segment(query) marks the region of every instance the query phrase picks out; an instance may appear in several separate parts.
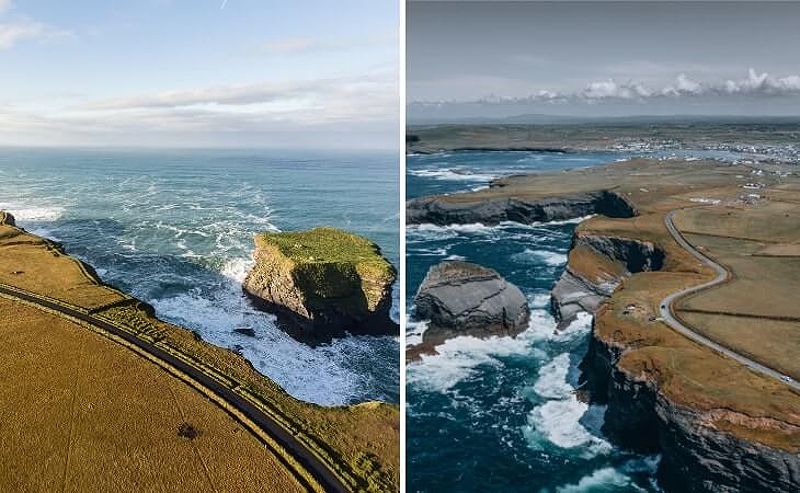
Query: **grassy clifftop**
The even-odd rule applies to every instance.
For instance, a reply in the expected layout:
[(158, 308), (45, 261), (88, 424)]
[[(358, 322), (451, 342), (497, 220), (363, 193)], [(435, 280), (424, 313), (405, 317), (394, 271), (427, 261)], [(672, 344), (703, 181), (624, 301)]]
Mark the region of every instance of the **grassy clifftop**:
[(319, 227), (311, 230), (296, 232), (264, 233), (256, 237), (256, 245), (258, 249), (267, 250), (284, 257), (292, 263), (297, 281), (310, 293), (321, 299), (338, 298), (349, 296), (355, 283), (360, 285), (367, 302), (367, 309), (374, 310), (384, 295), (382, 285), (393, 282), (396, 273), (394, 267), (381, 254), (379, 247), (374, 243), (362, 237), (331, 227)]

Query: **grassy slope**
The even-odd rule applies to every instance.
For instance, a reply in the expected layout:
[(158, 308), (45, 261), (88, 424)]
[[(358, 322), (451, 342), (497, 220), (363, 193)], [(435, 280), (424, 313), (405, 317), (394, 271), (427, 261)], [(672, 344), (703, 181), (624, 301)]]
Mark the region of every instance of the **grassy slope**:
[(142, 337), (160, 340), (162, 344), (180, 352), (208, 370), (239, 384), (274, 414), (282, 419), (317, 452), (327, 458), (343, 475), (351, 477), (354, 488), (381, 491), (397, 490), (399, 483), (399, 412), (397, 406), (378, 403), (369, 403), (355, 406), (328, 408), (297, 401), (270, 380), (259, 373), (242, 357), (232, 352), (201, 341), (188, 330), (159, 320), (149, 315), (142, 305), (119, 303), (129, 297), (98, 282), (86, 266), (59, 251), (54, 244), (4, 224), (0, 229), (0, 254), (5, 268), (0, 270), (0, 282), (58, 299), (79, 307), (95, 309), (97, 315), (128, 327)]
[[(0, 298), (0, 340), (4, 353), (0, 366), (4, 381), (0, 395), (0, 414), (6, 417), (0, 425), (0, 433), (4, 446), (0, 452), (0, 491), (165, 491), (179, 488), (183, 491), (225, 490), (232, 491), (303, 491), (302, 487), (280, 461), (245, 429), (222, 410), (183, 383), (127, 349), (77, 324), (40, 310)], [(182, 423), (190, 423), (201, 435), (191, 440), (179, 436), (177, 430)]]

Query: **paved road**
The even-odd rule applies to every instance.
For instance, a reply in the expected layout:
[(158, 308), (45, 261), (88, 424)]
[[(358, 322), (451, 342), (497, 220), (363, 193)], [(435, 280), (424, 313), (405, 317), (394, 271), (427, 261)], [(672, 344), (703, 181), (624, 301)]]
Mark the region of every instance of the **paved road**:
[[(57, 312), (93, 325), (124, 340), (190, 377), (197, 385), (209, 390), (235, 408), (266, 433), (295, 459), (327, 492), (346, 492), (350, 491), (329, 468), (310, 451), (295, 437), (248, 401), (204, 373), (160, 349), (107, 322), (90, 315), (48, 300), (44, 300), (32, 294), (14, 287), (0, 284), (0, 292), (8, 297), (28, 302), (46, 310)], [(304, 477), (295, 475), (299, 482), (310, 491), (316, 490)], [(275, 456), (290, 470), (295, 469), (276, 452)]]
[(664, 219), (665, 225), (675, 240), (686, 250), (699, 260), (714, 270), (717, 274), (713, 280), (683, 290), (672, 294), (663, 299), (660, 306), (660, 313), (663, 320), (672, 328), (683, 335), (724, 355), (731, 358), (755, 371), (778, 380), (782, 383), (790, 386), (796, 390), (800, 391), (800, 383), (771, 368), (770, 368), (705, 337), (684, 324), (674, 317), (672, 307), (674, 301), (684, 296), (724, 283), (728, 280), (728, 271), (722, 266), (698, 251), (682, 236), (673, 223), (673, 215), (680, 210), (675, 210), (667, 214)]

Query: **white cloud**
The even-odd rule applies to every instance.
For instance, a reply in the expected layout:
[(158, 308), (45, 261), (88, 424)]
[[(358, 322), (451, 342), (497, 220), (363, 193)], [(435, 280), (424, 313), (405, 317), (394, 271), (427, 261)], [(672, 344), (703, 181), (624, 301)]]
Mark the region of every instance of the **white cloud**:
[[(29, 40), (43, 41), (71, 34), (69, 32), (55, 28), (47, 24), (23, 17), (8, 20), (4, 22), (0, 22), (0, 50), (8, 50), (21, 41), (31, 41)], [(12, 8), (12, 0), (0, 0), (0, 16), (2, 16)]]
[(333, 78), (285, 82), (265, 82), (247, 85), (224, 86), (171, 91), (92, 102), (74, 110), (81, 111), (140, 111), (158, 109), (204, 109), (217, 112), (270, 114), (291, 117), (311, 118), (322, 121), (377, 118), (397, 114), (398, 87), (396, 74), (386, 72), (358, 77)]
[(293, 141), (338, 147), (389, 147), (394, 145), (399, 117), (399, 94), (396, 73), (385, 73), (334, 79), (324, 79), (288, 82), (268, 82), (246, 85), (187, 89), (112, 99), (50, 109), (46, 111), (20, 108), (0, 108), (0, 143), (29, 143), (44, 142), (95, 145), (109, 144), (121, 145), (264, 145)]
[[(582, 90), (570, 92), (561, 92), (553, 90), (540, 90), (526, 97), (506, 97), (493, 95), (473, 102), (488, 103), (590, 103), (609, 101), (645, 102), (651, 100), (670, 98), (712, 98), (746, 96), (751, 98), (762, 97), (793, 97), (800, 96), (800, 75), (789, 75), (775, 78), (767, 73), (759, 73), (751, 67), (745, 77), (738, 79), (731, 79), (719, 81), (696, 81), (682, 72), (675, 78), (674, 82), (660, 87), (651, 87), (641, 82), (635, 81), (619, 82), (613, 78), (591, 82)], [(440, 104), (444, 102), (419, 102), (416, 104)]]
[(645, 98), (651, 96), (651, 91), (641, 84), (632, 82), (622, 83), (618, 83), (611, 79), (607, 79), (609, 80), (590, 83), (582, 92), (578, 94), (578, 97), (588, 100), (605, 99), (623, 99), (628, 100), (632, 99)]

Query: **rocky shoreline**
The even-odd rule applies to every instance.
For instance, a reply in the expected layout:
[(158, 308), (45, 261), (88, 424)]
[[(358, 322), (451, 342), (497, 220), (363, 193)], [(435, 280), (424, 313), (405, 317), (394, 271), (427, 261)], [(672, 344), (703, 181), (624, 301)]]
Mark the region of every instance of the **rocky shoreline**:
[[(582, 311), (594, 314), (590, 345), (581, 365), (581, 387), (592, 402), (607, 405), (603, 431), (610, 441), (628, 450), (662, 456), (657, 474), (661, 486), (670, 493), (794, 492), (800, 482), (800, 461), (796, 412), (786, 403), (795, 402), (786, 388), (752, 374), (740, 365), (679, 335), (658, 319), (658, 304), (665, 295), (687, 285), (702, 283), (708, 273), (670, 237), (664, 226), (664, 213), (692, 203), (685, 197), (686, 183), (672, 185), (668, 177), (683, 173), (683, 164), (633, 161), (624, 164), (564, 174), (506, 178), (494, 182), (488, 190), (415, 199), (408, 202), (407, 223), (459, 224), (480, 223), (493, 226), (504, 221), (531, 223), (571, 219), (594, 214), (603, 215), (583, 222), (576, 228), (566, 269), (551, 291), (551, 307), (562, 328)], [(718, 187), (718, 178), (709, 175), (696, 178), (700, 186)], [(708, 170), (693, 162), (692, 169), (699, 175)]]
[[(718, 410), (711, 413), (678, 405), (668, 399), (660, 392), (657, 384), (645, 375), (631, 375), (617, 365), (627, 347), (599, 338), (594, 330), (588, 352), (581, 364), (583, 380), (593, 402), (607, 405), (603, 432), (613, 442), (624, 448), (643, 453), (658, 453), (662, 456), (657, 474), (660, 485), (668, 492), (695, 493), (794, 492), (800, 479), (800, 459), (796, 454), (763, 445), (755, 441), (744, 440), (708, 425), (721, 417), (712, 414), (727, 414), (726, 420), (761, 420), (730, 410)], [(772, 423), (757, 423), (763, 426), (781, 426), (786, 424), (776, 421)]]
[[(505, 221), (512, 221), (521, 223), (546, 222), (569, 219), (596, 214), (602, 214), (609, 217), (630, 217), (635, 214), (634, 208), (623, 196), (610, 191), (601, 191), (571, 194), (555, 198), (539, 198), (535, 199), (503, 198), (484, 200), (454, 200), (458, 195), (446, 196), (423, 197), (407, 201), (406, 213), (408, 224), (432, 223), (438, 225), (480, 223), (486, 225), (496, 225)], [(504, 186), (501, 181), (491, 184), (496, 188)]]
[(607, 273), (599, 278), (591, 278), (568, 264), (565, 270), (551, 292), (551, 308), (559, 323), (560, 329), (569, 324), (581, 311), (594, 313), (605, 300), (610, 297), (624, 279), (634, 273), (659, 270), (663, 265), (665, 255), (663, 251), (651, 242), (612, 236), (603, 236), (576, 232), (573, 237), (571, 248), (573, 252), (582, 248), (588, 249), (595, 254), (602, 256), (621, 267), (618, 271), (612, 274)]
[(588, 246), (597, 254), (624, 266), (618, 277), (599, 283), (587, 278), (569, 265), (552, 291), (552, 304), (555, 316), (565, 323), (580, 311), (587, 311), (595, 314), (589, 348), (581, 364), (581, 384), (592, 402), (607, 406), (602, 432), (614, 443), (626, 449), (648, 454), (658, 453), (662, 456), (657, 475), (660, 484), (669, 492), (694, 493), (773, 492), (786, 493), (793, 492), (800, 481), (800, 457), (796, 454), (740, 438), (714, 426), (720, 419), (735, 422), (751, 420), (754, 427), (771, 427), (792, 426), (777, 420), (751, 417), (730, 409), (705, 410), (686, 407), (673, 402), (660, 391), (657, 380), (647, 373), (633, 375), (618, 364), (630, 346), (604, 337), (597, 330), (597, 318), (604, 310), (603, 303), (626, 278), (635, 273), (660, 269), (665, 261), (665, 252), (650, 242), (582, 233), (579, 229), (574, 236), (572, 250)]

